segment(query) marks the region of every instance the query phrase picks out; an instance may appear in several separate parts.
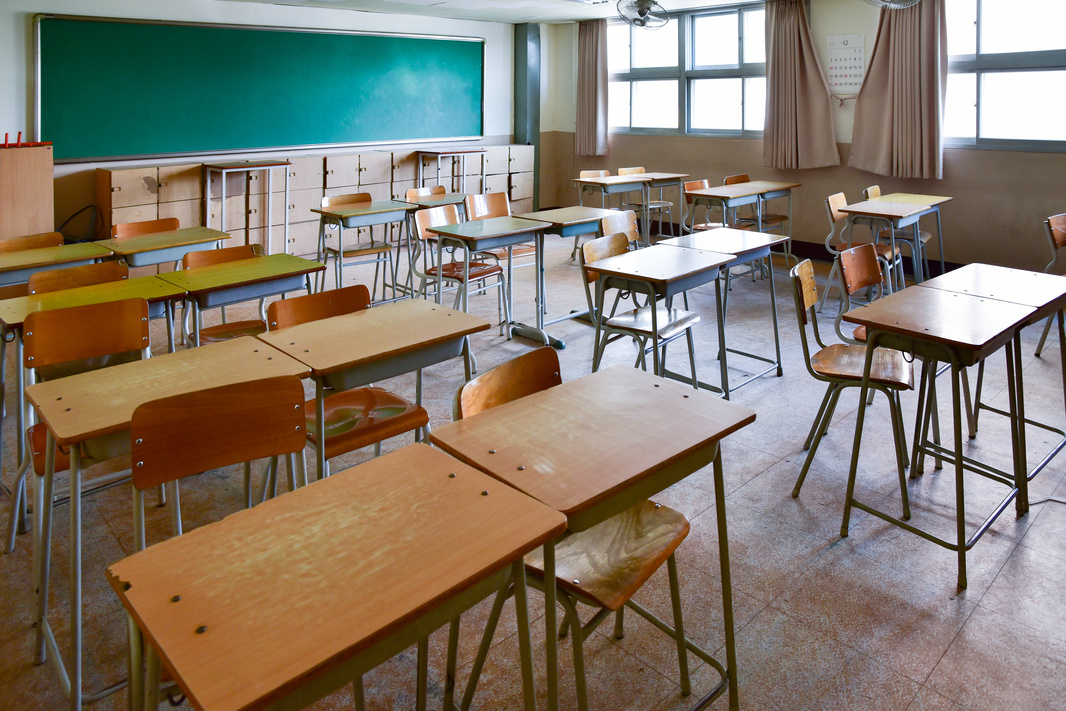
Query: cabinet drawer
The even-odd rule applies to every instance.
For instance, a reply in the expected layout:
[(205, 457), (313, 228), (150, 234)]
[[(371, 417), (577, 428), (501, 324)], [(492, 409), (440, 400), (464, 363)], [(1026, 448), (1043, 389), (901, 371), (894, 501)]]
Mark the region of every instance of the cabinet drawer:
[(534, 146), (526, 145), (512, 145), (509, 149), (509, 165), (508, 172), (514, 173), (527, 172), (532, 172), (534, 169)]
[(521, 173), (515, 173), (510, 175), (510, 192), (509, 196), (511, 200), (518, 200), (532, 198), (534, 182), (532, 172), (525, 172)]
[(202, 167), (198, 164), (184, 164), (180, 165), (160, 166), (158, 170), (158, 199), (160, 203), (194, 200), (202, 199)]
[(348, 154), (346, 155), (331, 155), (325, 157), (325, 185), (327, 189), (338, 187), (357, 186), (359, 182), (359, 154)]

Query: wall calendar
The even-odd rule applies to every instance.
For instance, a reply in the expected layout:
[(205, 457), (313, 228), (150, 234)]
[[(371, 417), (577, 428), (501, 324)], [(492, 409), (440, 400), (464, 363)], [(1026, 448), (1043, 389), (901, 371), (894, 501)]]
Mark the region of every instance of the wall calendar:
[(858, 93), (863, 81), (865, 69), (864, 35), (853, 35), (831, 36), (827, 37), (828, 55), (828, 82), (830, 92), (835, 95), (854, 95)]

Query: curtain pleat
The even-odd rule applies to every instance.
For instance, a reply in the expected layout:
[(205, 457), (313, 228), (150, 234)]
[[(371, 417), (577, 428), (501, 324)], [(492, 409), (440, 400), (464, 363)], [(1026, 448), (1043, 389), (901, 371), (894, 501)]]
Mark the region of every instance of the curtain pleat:
[(607, 59), (607, 24), (605, 19), (579, 22), (578, 35), (578, 63), (575, 148), (578, 155), (585, 156), (606, 155), (608, 145), (608, 82)]
[(905, 9), (881, 11), (876, 39), (866, 76), (856, 101), (854, 128), (849, 166), (883, 175), (907, 178), (943, 178), (943, 140), (942, 130), (943, 100), (947, 77), (947, 47), (943, 0), (923, 0), (919, 4)]
[(813, 47), (802, 0), (768, 0), (766, 4), (766, 47), (767, 101), (763, 141), (764, 165), (780, 169), (805, 169), (839, 165), (840, 161), (836, 145), (829, 91), (818, 57)]

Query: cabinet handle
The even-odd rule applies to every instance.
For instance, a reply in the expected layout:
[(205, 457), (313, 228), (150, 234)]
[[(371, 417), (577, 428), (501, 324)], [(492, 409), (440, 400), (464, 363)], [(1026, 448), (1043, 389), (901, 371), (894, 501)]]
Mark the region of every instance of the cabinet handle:
[(111, 192), (115, 193), (116, 192), (121, 192), (121, 187), (119, 186), (114, 186), (111, 188)]
[(168, 186), (168, 182), (159, 182), (158, 185), (158, 187), (166, 187)]
[(293, 204), (291, 204), (287, 206), (289, 210), (294, 210), (296, 206)]
[(259, 176), (257, 174), (253, 173), (249, 173), (248, 176), (249, 181), (259, 180)]

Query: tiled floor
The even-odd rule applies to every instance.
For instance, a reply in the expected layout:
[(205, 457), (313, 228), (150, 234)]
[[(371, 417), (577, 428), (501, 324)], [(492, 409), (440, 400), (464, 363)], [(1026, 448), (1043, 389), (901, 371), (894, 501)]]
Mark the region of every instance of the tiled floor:
[[(726, 440), (724, 454), (742, 709), (1066, 709), (1066, 505), (1041, 503), (1019, 520), (1009, 509), (969, 554), (969, 588), (956, 589), (956, 555), (856, 510), (846, 540), (839, 533), (857, 398), (855, 391), (844, 396), (798, 500), (789, 496), (804, 455), (802, 445), (824, 389), (804, 369), (788, 278), (779, 260), (776, 276), (785, 376), (763, 378), (735, 392), (734, 400), (757, 411), (757, 422)], [(126, 672), (124, 616), (101, 571), (132, 550), (129, 488), (120, 486), (85, 500), (86, 687), (92, 691), (120, 680)], [(602, 711), (683, 709), (693, 700), (680, 696), (673, 644), (635, 615), (628, 615), (625, 639), (615, 640), (606, 624), (586, 646), (592, 709)], [(0, 556), (0, 709), (54, 709), (65, 705), (51, 666), (33, 666), (29, 538), (20, 535), (14, 554)], [(713, 489), (710, 471), (700, 471), (657, 497), (688, 515), (693, 529), (678, 553), (688, 633), (699, 643), (720, 652), (723, 640)], [(857, 491), (860, 498), (894, 512), (900, 505), (885, 404), (878, 400), (867, 418)], [(512, 709), (521, 706), (513, 612), (501, 624), (473, 704), (476, 709)], [(767, 281), (736, 280), (730, 299), (729, 346), (772, 353)], [(182, 497), (187, 528), (217, 519), (241, 505), (239, 471), (208, 472), (183, 484)], [(1023, 335), (1029, 415), (1062, 423), (1063, 411), (1058, 347), (1050, 348), (1042, 359), (1032, 358), (1038, 328)], [(954, 475), (928, 467), (926, 475), (908, 482), (915, 522), (941, 532), (954, 530)], [(368, 708), (414, 708), (414, 650), (409, 650), (366, 676)], [(548, 240), (549, 317), (584, 306), (579, 269), (568, 260), (570, 241)], [(463, 370), (457, 361), (429, 368), (425, 376), (425, 401), (434, 423), (447, 422)], [(565, 380), (591, 371), (592, 329), (572, 320), (550, 329), (568, 344), (560, 353)], [(718, 381), (712, 290), (692, 294), (692, 308), (702, 313), (697, 349), (701, 378)], [(529, 341), (504, 339), (495, 328), (474, 338), (474, 348), (482, 371), (533, 346)], [(57, 522), (51, 611), (64, 641), (68, 595), (62, 584), (69, 533)], [(1010, 460), (1005, 427), (985, 414), (971, 452), (1003, 463)], [(460, 682), (465, 680), (488, 609), (487, 601), (463, 616)], [(974, 477), (967, 480), (967, 518), (972, 528), (994, 506), (996, 490)], [(1066, 497), (1066, 460), (1059, 459), (1032, 483), (1032, 498)], [(441, 694), (446, 635), (438, 631), (431, 640), (431, 706)], [(662, 570), (636, 598), (669, 618), (666, 576)], [(531, 269), (515, 272), (517, 318), (532, 320)], [(575, 708), (568, 639), (561, 645), (562, 708)], [(986, 378), (986, 397), (1003, 401), (1003, 358), (995, 356)], [(13, 470), (14, 429), (8, 417), (3, 430), (5, 481)], [(694, 664), (694, 693), (701, 696), (715, 681), (706, 665)], [(151, 509), (150, 541), (164, 536), (169, 524), (165, 510)], [(621, 342), (609, 348), (606, 362), (632, 364), (635, 350)], [(472, 298), (471, 311), (495, 320), (495, 295)], [(542, 600), (533, 593), (534, 645), (543, 648)], [(316, 704), (323, 709), (352, 707), (348, 688)], [(1050, 445), (1049, 436), (1030, 430), (1030, 461)], [(740, 379), (755, 363), (732, 357), (731, 376)], [(334, 472), (369, 457), (365, 451), (334, 463)], [(102, 710), (125, 706), (121, 693), (93, 706)], [(413, 377), (387, 384), (413, 396)], [(684, 347), (670, 348), (679, 370), (686, 369)], [(538, 693), (543, 701), (543, 654), (537, 659)], [(905, 417), (912, 421), (915, 397), (904, 396)], [(831, 329), (836, 306), (830, 302), (822, 325)], [(156, 349), (164, 348), (164, 332), (154, 325)], [(8, 412), (13, 412), (13, 387), (8, 386)], [(367, 274), (348, 269), (350, 279)], [(406, 445), (403, 437), (385, 449)], [(828, 265), (817, 265), (822, 280)]]

